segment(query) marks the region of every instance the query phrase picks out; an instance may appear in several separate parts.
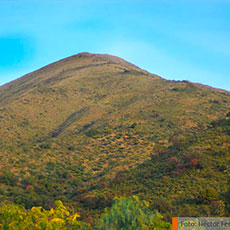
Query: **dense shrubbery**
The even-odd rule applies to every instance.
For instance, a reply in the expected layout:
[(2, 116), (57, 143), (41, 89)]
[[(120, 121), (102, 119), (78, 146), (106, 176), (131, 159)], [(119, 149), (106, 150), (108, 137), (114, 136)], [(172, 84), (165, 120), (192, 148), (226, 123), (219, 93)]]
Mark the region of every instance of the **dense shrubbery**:
[(117, 199), (109, 211), (107, 208), (105, 212), (91, 227), (88, 223), (79, 221), (80, 215), (76, 213), (70, 214), (67, 208), (63, 205), (61, 201), (55, 201), (55, 209), (46, 210), (41, 207), (33, 207), (29, 210), (25, 210), (23, 206), (11, 205), (6, 205), (0, 206), (0, 225), (1, 229), (16, 230), (49, 230), (80, 229), (117, 230), (125, 229), (128, 230), (146, 230), (150, 229), (161, 230), (169, 230), (171, 225), (169, 223), (162, 221), (162, 216), (158, 213), (153, 213), (148, 209), (149, 205), (147, 201), (141, 201), (135, 196), (128, 198), (123, 198)]
[(183, 138), (183, 146), (177, 138), (172, 138), (172, 144), (167, 147), (158, 148), (157, 154), (152, 156), (152, 160), (145, 163), (131, 170), (121, 172), (110, 182), (110, 186), (102, 189), (99, 188), (92, 190), (96, 193), (110, 194), (115, 190), (127, 195), (133, 192), (150, 202), (150, 206), (152, 210), (156, 209), (160, 211), (168, 221), (174, 216), (230, 216), (230, 196), (229, 181), (230, 173), (229, 169), (230, 159), (229, 155), (230, 143), (230, 137), (226, 131), (230, 129), (227, 120), (223, 119), (217, 122), (217, 126), (208, 128), (193, 136)]
[[(229, 182), (229, 169), (230, 159), (229, 155), (230, 141), (230, 137), (228, 133), (230, 132), (229, 118), (217, 121), (217, 126), (206, 129), (196, 135), (184, 137), (173, 136), (167, 147), (159, 143), (153, 148), (155, 149), (151, 159), (138, 166), (128, 170), (121, 170), (111, 178), (102, 173), (94, 176), (86, 171), (82, 164), (74, 164), (70, 161), (64, 163), (52, 160), (48, 161), (44, 165), (44, 171), (40, 172), (31, 171), (30, 175), (26, 174), (18, 175), (6, 169), (2, 169), (0, 173), (1, 186), (0, 189), (0, 202), (12, 202), (18, 204), (23, 204), (28, 209), (34, 206), (42, 206), (47, 209), (51, 206), (54, 200), (61, 199), (66, 205), (79, 208), (82, 219), (93, 218), (99, 215), (105, 207), (110, 207), (114, 196), (128, 196), (136, 194), (143, 199), (149, 201), (151, 210), (159, 210), (163, 215), (165, 220), (170, 221), (171, 217), (180, 215), (197, 216), (217, 216), (221, 215), (230, 216), (230, 194), (228, 186)], [(114, 165), (118, 161), (113, 161)]]
[[(70, 161), (64, 163), (52, 160), (48, 161), (44, 165), (44, 171), (40, 172), (31, 171), (30, 175), (26, 174), (18, 175), (6, 169), (2, 169), (0, 173), (1, 186), (0, 187), (0, 202), (12, 202), (16, 204), (24, 204), (27, 210), (34, 206), (42, 206), (47, 209), (51, 206), (55, 200), (60, 199), (68, 206), (77, 207), (81, 213), (81, 217), (85, 220), (100, 215), (105, 207), (110, 207), (114, 196), (128, 196), (135, 194), (150, 202), (150, 209), (160, 211), (164, 216), (165, 220), (170, 221), (171, 217), (179, 215), (208, 216), (217, 216), (221, 213), (226, 216), (230, 215), (230, 194), (228, 186), (229, 182), (229, 169), (230, 159), (229, 155), (230, 141), (230, 137), (228, 133), (230, 129), (228, 118), (217, 122), (217, 126), (208, 128), (197, 134), (191, 137), (183, 137), (172, 136), (170, 144), (166, 147), (158, 142), (152, 155), (152, 159), (132, 169), (126, 170), (121, 170), (111, 178), (102, 173), (97, 175), (93, 175), (85, 171), (84, 167), (81, 163), (77, 164)], [(113, 161), (114, 165), (118, 161)]]
[(202, 203), (209, 204), (210, 202), (219, 200), (219, 195), (216, 190), (212, 188), (207, 188), (209, 189), (205, 189), (200, 192), (200, 194), (199, 198)]

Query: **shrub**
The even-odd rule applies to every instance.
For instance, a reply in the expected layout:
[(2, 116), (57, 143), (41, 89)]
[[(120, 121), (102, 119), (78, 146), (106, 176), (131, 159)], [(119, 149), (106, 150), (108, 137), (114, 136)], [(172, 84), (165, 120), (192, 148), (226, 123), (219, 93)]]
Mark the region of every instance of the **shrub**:
[(107, 209), (100, 219), (98, 221), (97, 225), (98, 229), (103, 230), (120, 230), (118, 229), (134, 230), (153, 229), (158, 230), (171, 229), (171, 225), (161, 219), (163, 218), (158, 212), (152, 213), (149, 209), (149, 203), (145, 201), (141, 201), (135, 196), (129, 198), (116, 198), (114, 203), (110, 211)]
[(95, 137), (101, 133), (95, 129), (91, 129), (89, 130), (85, 133), (88, 137)]
[(173, 156), (175, 157), (171, 157), (169, 160), (170, 163), (177, 163), (178, 161), (177, 157)]
[(44, 143), (40, 145), (40, 148), (43, 149), (50, 149), (51, 147), (51, 143)]
[(51, 208), (50, 210), (46, 210), (41, 207), (34, 207), (27, 211), (25, 210), (23, 206), (13, 205), (4, 205), (0, 207), (0, 229), (18, 229), (29, 230), (31, 229), (36, 230), (49, 229), (62, 230), (67, 229), (71, 226), (74, 226), (74, 229), (87, 229), (88, 224), (87, 224), (76, 219), (80, 217), (77, 213), (70, 215), (70, 213), (67, 209), (62, 203), (61, 201), (55, 201), (55, 209)]
[(2, 172), (1, 171), (0, 178), (1, 183), (8, 185), (15, 186), (17, 184), (18, 178), (11, 172), (7, 170)]
[(198, 166), (199, 162), (199, 159), (195, 158), (194, 158), (192, 159), (191, 160), (190, 164), (193, 168), (194, 167)]
[(200, 196), (199, 197), (201, 202), (207, 204), (208, 204), (212, 201), (218, 200), (219, 199), (219, 195), (215, 189), (211, 188), (206, 188), (208, 189), (203, 190), (200, 192)]

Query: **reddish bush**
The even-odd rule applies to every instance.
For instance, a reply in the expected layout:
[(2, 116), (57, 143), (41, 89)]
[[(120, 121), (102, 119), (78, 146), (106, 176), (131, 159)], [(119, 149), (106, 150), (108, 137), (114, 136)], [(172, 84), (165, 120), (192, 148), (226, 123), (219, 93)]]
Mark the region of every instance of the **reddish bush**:
[(171, 157), (169, 160), (170, 163), (177, 163), (178, 161), (177, 157)]
[(33, 186), (29, 185), (26, 187), (26, 190), (33, 190)]
[(191, 159), (190, 165), (193, 167), (198, 166), (199, 162), (199, 159), (195, 158), (193, 159)]
[(200, 163), (201, 159), (195, 154), (191, 154), (184, 156), (183, 160), (186, 166), (189, 167), (195, 167), (200, 166)]

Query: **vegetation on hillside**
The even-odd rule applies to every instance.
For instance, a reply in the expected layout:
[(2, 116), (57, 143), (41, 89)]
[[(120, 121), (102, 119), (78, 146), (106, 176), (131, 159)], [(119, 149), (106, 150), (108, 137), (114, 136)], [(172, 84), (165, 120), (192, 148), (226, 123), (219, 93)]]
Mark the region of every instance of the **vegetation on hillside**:
[(134, 169), (121, 172), (113, 179), (103, 187), (97, 186), (91, 190), (90, 195), (96, 197), (102, 194), (107, 197), (119, 192), (126, 195), (135, 194), (149, 201), (151, 209), (160, 211), (169, 222), (172, 216), (230, 216), (230, 188), (229, 184), (230, 180), (230, 121), (228, 113), (225, 119), (221, 119), (213, 123), (210, 127), (195, 135), (186, 137), (182, 136), (176, 136), (172, 137), (172, 145), (157, 151), (157, 154), (152, 155), (152, 159), (145, 162)]
[(83, 220), (97, 218), (107, 207), (111, 207), (114, 197), (136, 195), (150, 203), (149, 209), (160, 211), (169, 222), (172, 215), (229, 215), (229, 194), (228, 189), (230, 171), (229, 166), (229, 127), (230, 93), (185, 81), (168, 81), (145, 71), (121, 59), (107, 55), (97, 55), (83, 53), (57, 62), (25, 76), (0, 88), (0, 204), (12, 203), (25, 206), (28, 210), (35, 206), (41, 206), (48, 210), (56, 200), (61, 200), (66, 207), (77, 208)]

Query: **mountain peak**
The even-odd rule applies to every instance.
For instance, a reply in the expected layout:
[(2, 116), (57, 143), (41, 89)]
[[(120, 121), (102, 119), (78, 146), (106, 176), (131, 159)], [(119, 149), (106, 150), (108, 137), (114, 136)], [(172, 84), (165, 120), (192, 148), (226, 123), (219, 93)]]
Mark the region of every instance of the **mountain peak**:
[(89, 57), (94, 55), (96, 55), (88, 52), (82, 52), (80, 53), (79, 53), (75, 56), (80, 57)]
[[(12, 100), (18, 98), (18, 96), (28, 91), (53, 85), (63, 80), (66, 84), (70, 79), (77, 79), (82, 77), (82, 75), (91, 77), (95, 74), (101, 76), (106, 73), (109, 75), (127, 73), (125, 74), (144, 75), (149, 74), (149, 73), (130, 63), (121, 58), (114, 56), (106, 54), (95, 54), (87, 52), (82, 52), (77, 54), (60, 60), (50, 64), (26, 75), (0, 87), (0, 105), (3, 103), (7, 103)], [(65, 80), (68, 78), (68, 81)]]

